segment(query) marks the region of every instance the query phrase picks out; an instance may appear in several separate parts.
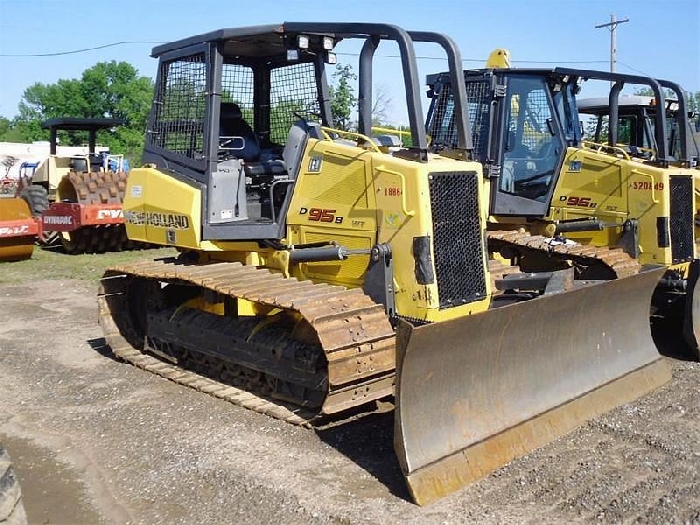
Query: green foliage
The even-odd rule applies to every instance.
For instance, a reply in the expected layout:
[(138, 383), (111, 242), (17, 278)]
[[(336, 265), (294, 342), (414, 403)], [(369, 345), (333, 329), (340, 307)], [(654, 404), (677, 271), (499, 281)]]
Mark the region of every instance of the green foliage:
[(607, 142), (609, 133), (609, 125), (607, 116), (603, 116), (602, 119), (599, 136), (596, 141), (596, 131), (598, 123), (598, 117), (591, 116), (585, 125), (584, 134), (584, 139), (587, 140), (602, 143)]
[[(18, 107), (18, 115), (6, 126), (0, 120), (0, 141), (17, 142), (30, 142), (38, 140), (49, 140), (48, 131), (41, 128), (41, 121), (57, 117), (112, 118), (124, 119), (125, 126), (99, 132), (98, 142), (110, 148), (112, 152), (126, 154), (133, 163), (139, 160), (143, 149), (146, 124), (152, 102), (153, 84), (151, 78), (140, 76), (133, 66), (125, 62), (112, 61), (99, 63), (84, 71), (79, 79), (61, 79), (53, 84), (35, 83), (27, 88)], [(61, 143), (67, 145), (80, 145), (87, 142), (87, 133), (63, 133), (58, 136)]]
[(314, 118), (314, 115), (309, 115), (307, 105), (303, 100), (281, 100), (276, 103), (272, 104), (270, 108), (270, 139), (273, 143), (282, 144), (287, 140), (288, 133), (291, 126), (298, 117), (296, 115), (304, 117)]
[(332, 76), (336, 84), (329, 86), (331, 102), (331, 111), (333, 119), (333, 126), (339, 129), (349, 131), (351, 126), (351, 113), (357, 102), (351, 82), (357, 79), (357, 75), (352, 72), (352, 67), (349, 65), (336, 64), (336, 70)]
[(6, 135), (10, 130), (11, 126), (11, 122), (8, 118), (0, 117), (0, 137), (2, 137)]
[(700, 91), (697, 91), (693, 93), (688, 93), (688, 110), (694, 112), (695, 116), (694, 115), (693, 121), (695, 125), (694, 128), (696, 131), (700, 131)]
[(688, 93), (688, 100), (689, 110), (700, 113), (700, 91), (697, 91), (693, 93)]
[(177, 252), (173, 247), (155, 249), (146, 251), (137, 250), (133, 251), (111, 252), (95, 254), (68, 255), (52, 249), (43, 249), (35, 247), (32, 257), (28, 260), (17, 262), (0, 262), (0, 284), (20, 284), (35, 281), (39, 275), (41, 279), (52, 280), (77, 279), (97, 283), (103, 275), (106, 269), (111, 266), (130, 263), (145, 259), (176, 256)]

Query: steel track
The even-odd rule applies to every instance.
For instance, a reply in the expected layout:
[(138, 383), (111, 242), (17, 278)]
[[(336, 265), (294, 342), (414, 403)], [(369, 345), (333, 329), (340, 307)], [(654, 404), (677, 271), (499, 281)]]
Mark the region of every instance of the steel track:
[(517, 230), (496, 230), (487, 232), (489, 247), (498, 250), (509, 247), (513, 250), (520, 253), (535, 252), (561, 260), (569, 261), (575, 265), (586, 266), (597, 264), (607, 267), (618, 279), (637, 274), (641, 269), (639, 262), (620, 248), (599, 247), (590, 245), (556, 243), (552, 238), (539, 235), (534, 235), (526, 231), (522, 232)]
[[(346, 411), (393, 394), (395, 363), (395, 336), (382, 305), (378, 305), (358, 289), (348, 290), (342, 287), (296, 280), (266, 270), (231, 262), (190, 265), (181, 263), (174, 259), (163, 259), (108, 269), (101, 283), (98, 299), (99, 320), (107, 342), (116, 356), (134, 365), (183, 385), (188, 386), (244, 407), (296, 425), (308, 426), (320, 424), (330, 415)], [(143, 352), (143, 337), (134, 323), (128, 288), (136, 279), (155, 284), (159, 288), (168, 283), (197, 287), (223, 301), (227, 298), (238, 298), (296, 313), (305, 320), (322, 349), (327, 365), (318, 384), (327, 381), (328, 390), (321, 409), (296, 406), (278, 398), (262, 385), (255, 392), (225, 382), (213, 372), (226, 370), (229, 362), (219, 361), (209, 353), (199, 354), (195, 360), (207, 370), (208, 377)], [(196, 331), (199, 327), (188, 324), (188, 330)]]

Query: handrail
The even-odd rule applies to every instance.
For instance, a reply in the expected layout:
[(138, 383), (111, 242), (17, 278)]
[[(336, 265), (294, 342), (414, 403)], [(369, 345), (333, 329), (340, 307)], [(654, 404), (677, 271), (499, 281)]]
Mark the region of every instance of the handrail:
[(659, 203), (655, 196), (655, 186), (656, 180), (651, 174), (642, 172), (632, 168), (631, 173), (633, 175), (649, 177), (651, 181), (650, 185), (652, 202), (655, 204)]
[(369, 144), (372, 149), (379, 153), (383, 153), (376, 144), (370, 138), (365, 135), (360, 133), (341, 130), (336, 129), (328, 127), (322, 126), (321, 129), (323, 133), (325, 138), (329, 140), (333, 140), (329, 133), (334, 133), (343, 136), (343, 135), (356, 138), (365, 141), (365, 143)]
[(408, 135), (410, 137), (411, 133), (410, 131), (394, 129), (392, 128), (388, 128), (376, 126), (372, 126), (371, 129), (374, 130), (384, 133), (393, 134), (404, 135)]
[(615, 152), (619, 152), (625, 160), (630, 160), (629, 154), (622, 148), (618, 146), (611, 146), (608, 144), (596, 143), (592, 141), (585, 140), (581, 143), (590, 149), (594, 150), (598, 153), (608, 153), (604, 149), (610, 150), (611, 153)]

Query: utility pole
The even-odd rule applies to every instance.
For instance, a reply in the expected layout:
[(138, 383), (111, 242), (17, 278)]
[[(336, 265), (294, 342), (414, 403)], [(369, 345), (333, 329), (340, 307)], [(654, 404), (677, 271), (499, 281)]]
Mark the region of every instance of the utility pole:
[(608, 28), (610, 32), (610, 72), (613, 73), (615, 72), (616, 64), (616, 30), (618, 25), (624, 23), (629, 22), (629, 19), (627, 18), (620, 20), (616, 20), (616, 15), (611, 13), (610, 17), (611, 21), (609, 23), (596, 25), (595, 28)]

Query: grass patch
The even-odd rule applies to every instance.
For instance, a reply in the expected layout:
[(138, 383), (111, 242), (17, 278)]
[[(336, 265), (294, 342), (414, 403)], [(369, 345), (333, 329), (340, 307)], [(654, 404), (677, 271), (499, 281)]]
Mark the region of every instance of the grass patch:
[(96, 254), (68, 255), (59, 251), (43, 249), (39, 247), (35, 247), (32, 257), (28, 260), (17, 262), (0, 262), (0, 284), (19, 284), (34, 280), (52, 280), (75, 279), (93, 282), (98, 282), (106, 268), (115, 265), (137, 261), (177, 255), (177, 251), (173, 248), (111, 252)]

